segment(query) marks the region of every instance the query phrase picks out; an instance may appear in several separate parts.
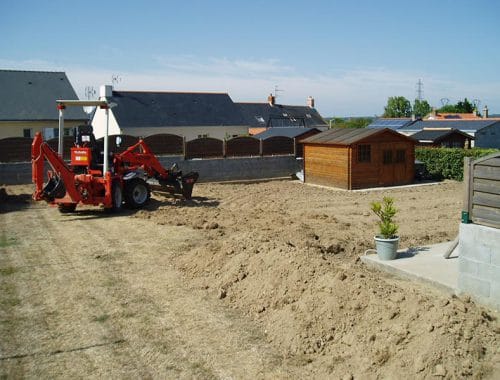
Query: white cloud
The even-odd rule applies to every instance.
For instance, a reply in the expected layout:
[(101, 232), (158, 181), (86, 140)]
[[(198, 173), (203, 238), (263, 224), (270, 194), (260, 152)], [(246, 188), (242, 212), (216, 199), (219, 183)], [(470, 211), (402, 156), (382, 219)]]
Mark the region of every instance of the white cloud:
[(191, 91), (228, 92), (234, 101), (265, 102), (269, 93), (273, 91), (276, 84), (283, 92), (278, 93), (278, 101), (287, 104), (306, 104), (306, 99), (309, 95), (315, 97), (317, 108), (323, 116), (373, 115), (382, 113), (389, 96), (404, 96), (411, 100), (415, 98), (415, 85), (419, 77), (424, 80), (424, 98), (428, 99), (433, 106), (440, 106), (440, 98), (447, 97), (453, 104), (464, 97), (481, 99), (481, 106), (488, 105), (491, 113), (500, 113), (500, 104), (499, 83), (473, 83), (437, 78), (427, 73), (420, 73), (388, 70), (383, 68), (368, 68), (339, 71), (332, 73), (301, 73), (295, 68), (274, 59), (251, 60), (220, 58), (211, 58), (204, 60), (194, 56), (168, 57), (154, 57), (156, 68), (149, 71), (109, 69), (74, 64), (62, 65), (58, 63), (40, 60), (18, 61), (0, 60), (0, 66), (11, 69), (65, 71), (79, 96), (83, 98), (85, 87), (91, 85), (97, 90), (99, 85), (111, 82), (112, 75), (118, 75), (121, 79), (116, 88), (124, 90)]

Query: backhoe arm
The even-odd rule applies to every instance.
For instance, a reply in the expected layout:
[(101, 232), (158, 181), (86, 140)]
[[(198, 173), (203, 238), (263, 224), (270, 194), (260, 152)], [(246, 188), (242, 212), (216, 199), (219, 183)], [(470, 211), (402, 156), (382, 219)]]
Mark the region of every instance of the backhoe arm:
[(57, 153), (53, 151), (47, 143), (43, 141), (41, 134), (37, 132), (32, 144), (32, 180), (35, 185), (35, 191), (32, 197), (36, 200), (44, 199), (43, 189), (44, 183), (44, 161), (46, 159), (54, 171), (54, 175), (60, 177), (65, 185), (66, 191), (73, 202), (78, 202), (80, 197), (74, 185), (74, 173)]

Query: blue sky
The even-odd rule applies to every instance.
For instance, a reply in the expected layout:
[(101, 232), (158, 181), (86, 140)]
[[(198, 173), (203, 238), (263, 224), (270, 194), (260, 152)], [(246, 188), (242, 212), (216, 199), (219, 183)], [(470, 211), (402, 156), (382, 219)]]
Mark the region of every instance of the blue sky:
[(443, 97), (454, 103), (463, 98), (480, 100), (480, 109), (487, 105), (492, 113), (500, 113), (500, 0), (373, 1), (260, 1), (193, 0), (173, 1), (34, 1), (0, 1), (0, 69), (66, 71), (79, 96), (83, 98), (85, 87), (110, 83), (113, 76), (120, 78), (115, 87), (124, 90), (200, 91), (228, 92), (234, 101), (263, 101), (278, 85), (278, 102), (286, 104), (305, 104), (308, 95), (315, 97), (317, 108), (323, 116), (370, 116), (382, 114), (388, 97), (399, 95), (415, 99), (417, 79), (422, 79), (424, 96), (433, 106), (440, 106)]

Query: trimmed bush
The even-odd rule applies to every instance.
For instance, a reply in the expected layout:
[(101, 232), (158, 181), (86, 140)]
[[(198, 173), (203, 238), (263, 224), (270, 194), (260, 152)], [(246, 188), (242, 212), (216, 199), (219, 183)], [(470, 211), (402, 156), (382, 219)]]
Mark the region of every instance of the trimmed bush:
[(474, 159), (485, 156), (499, 150), (495, 149), (489, 149), (475, 148), (471, 149), (453, 148), (415, 148), (415, 158), (425, 164), (427, 170), (432, 177), (442, 179), (442, 178), (458, 180), (461, 181), (463, 178), (463, 163), (465, 157), (471, 157)]

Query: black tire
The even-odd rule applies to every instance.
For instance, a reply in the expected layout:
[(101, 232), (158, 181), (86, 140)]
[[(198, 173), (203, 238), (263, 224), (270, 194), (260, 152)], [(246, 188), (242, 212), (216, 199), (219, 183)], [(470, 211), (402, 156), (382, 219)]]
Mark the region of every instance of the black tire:
[(124, 193), (125, 203), (129, 208), (134, 209), (141, 208), (149, 202), (151, 194), (149, 184), (148, 186), (147, 182), (140, 178), (133, 178), (125, 183)]
[(113, 181), (112, 186), (111, 192), (112, 202), (112, 207), (108, 208), (104, 208), (106, 212), (118, 212), (122, 210), (123, 198), (123, 191), (119, 181)]
[(59, 212), (64, 214), (68, 213), (72, 213), (75, 212), (77, 205), (76, 203), (70, 203), (66, 204), (58, 204), (58, 208)]

